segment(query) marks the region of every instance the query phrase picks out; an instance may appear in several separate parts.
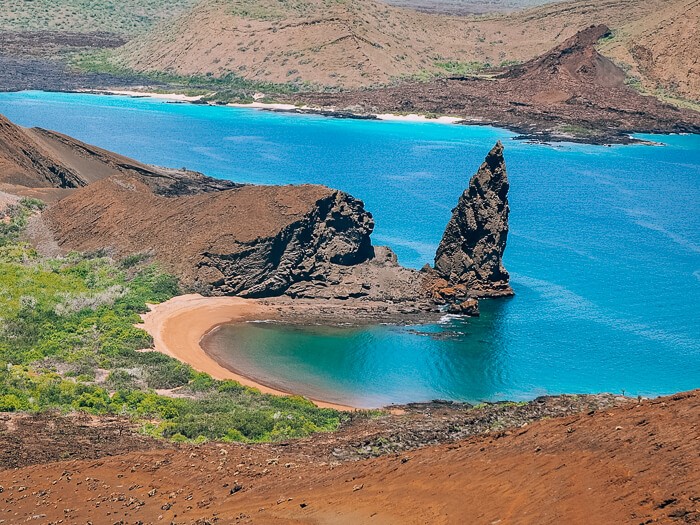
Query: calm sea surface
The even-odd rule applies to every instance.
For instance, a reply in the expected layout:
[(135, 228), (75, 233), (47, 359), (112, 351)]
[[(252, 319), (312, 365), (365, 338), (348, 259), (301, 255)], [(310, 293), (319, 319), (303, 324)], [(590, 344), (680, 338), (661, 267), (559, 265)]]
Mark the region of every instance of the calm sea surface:
[(119, 97), (28, 92), (0, 95), (0, 112), (22, 125), (47, 127), (152, 164), (195, 169), (220, 178), (263, 184), (318, 183), (346, 190), (364, 201), (376, 220), (375, 244), (391, 245), (404, 265), (417, 267), (430, 262), (456, 199), (497, 139), (503, 140), (511, 185), (511, 230), (505, 260), (517, 296), (509, 300), (483, 301), (481, 319), (449, 320), (435, 326), (344, 329), (282, 327), (261, 323), (221, 329), (208, 339), (211, 351), (235, 368), (267, 382), (311, 396), (364, 406), (439, 398), (469, 401), (530, 398), (547, 393), (607, 391), (654, 395), (700, 387), (700, 136), (649, 136), (665, 146), (532, 145), (512, 140), (512, 132), (494, 128), (344, 120), (276, 114), (244, 109), (188, 105)]

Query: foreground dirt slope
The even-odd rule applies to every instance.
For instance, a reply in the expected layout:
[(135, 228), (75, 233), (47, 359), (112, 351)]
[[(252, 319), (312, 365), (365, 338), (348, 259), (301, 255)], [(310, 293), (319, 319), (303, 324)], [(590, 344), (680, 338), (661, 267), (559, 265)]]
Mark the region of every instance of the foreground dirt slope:
[(136, 452), (98, 459), (49, 463), (0, 472), (1, 496), (0, 518), (11, 524), (33, 519), (43, 523), (138, 523), (316, 523), (357, 524), (361, 523), (580, 524), (698, 523), (700, 517), (700, 396), (697, 392), (541, 421), (525, 426), (453, 443), (361, 461), (329, 461), (322, 447), (217, 445)]
[[(248, 79), (286, 83), (293, 81), (335, 86), (352, 87), (385, 84), (400, 77), (443, 71), (438, 63), (447, 61), (487, 63), (496, 66), (506, 61), (526, 61), (571, 37), (578, 30), (591, 24), (606, 24), (614, 29), (658, 20), (658, 13), (671, 6), (686, 4), (688, 0), (584, 0), (557, 3), (507, 15), (489, 15), (478, 17), (455, 17), (428, 14), (392, 7), (373, 0), (313, 0), (286, 2), (276, 0), (223, 2), (219, 0), (201, 0), (190, 12), (142, 37), (129, 42), (119, 53), (122, 63), (139, 71), (164, 70), (186, 75), (210, 73), (217, 77), (232, 72)], [(697, 47), (697, 43), (679, 42), (678, 46)]]

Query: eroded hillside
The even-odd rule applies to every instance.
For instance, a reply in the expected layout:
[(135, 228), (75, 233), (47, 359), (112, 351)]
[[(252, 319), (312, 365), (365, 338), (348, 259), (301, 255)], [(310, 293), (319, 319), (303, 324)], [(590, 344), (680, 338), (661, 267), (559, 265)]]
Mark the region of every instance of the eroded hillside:
[(632, 81), (639, 81), (645, 89), (653, 93), (661, 90), (673, 95), (679, 95), (696, 101), (700, 100), (700, 0), (686, 0), (675, 2), (668, 2), (667, 6), (643, 19), (625, 24), (617, 30), (615, 36), (601, 46), (601, 51), (616, 62), (625, 66)]
[[(406, 78), (426, 78), (433, 75), (474, 74), (488, 67), (529, 60), (569, 38), (579, 30), (592, 24), (607, 24), (614, 32), (605, 48), (609, 55), (623, 64), (637, 63), (641, 52), (635, 45), (650, 49), (656, 65), (637, 68), (640, 76), (647, 75), (672, 88), (677, 84), (682, 95), (693, 97), (697, 89), (695, 80), (680, 81), (697, 55), (697, 0), (648, 1), (628, 0), (584, 0), (557, 3), (508, 14), (463, 17), (428, 14), (394, 7), (371, 0), (352, 1), (308, 0), (292, 2), (236, 0), (202, 0), (191, 10), (174, 21), (128, 43), (118, 54), (118, 64), (140, 71), (166, 71), (181, 75), (210, 74), (217, 78), (231, 73), (250, 80), (328, 86), (352, 87), (382, 85)], [(635, 48), (635, 56), (627, 56), (623, 50)], [(673, 55), (672, 61), (662, 61), (664, 55)]]

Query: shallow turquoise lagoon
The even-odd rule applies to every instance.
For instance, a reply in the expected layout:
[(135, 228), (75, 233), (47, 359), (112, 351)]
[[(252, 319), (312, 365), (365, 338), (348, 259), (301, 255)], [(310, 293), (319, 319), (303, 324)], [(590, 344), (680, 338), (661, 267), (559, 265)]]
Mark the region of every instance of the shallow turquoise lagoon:
[(528, 398), (547, 393), (608, 391), (652, 395), (700, 387), (700, 136), (650, 136), (664, 146), (535, 145), (512, 140), (514, 134), (497, 128), (342, 120), (270, 113), (244, 109), (174, 104), (153, 100), (89, 95), (27, 92), (0, 95), (0, 112), (22, 125), (48, 127), (153, 164), (195, 169), (213, 176), (244, 182), (278, 184), (309, 182), (341, 188), (364, 200), (377, 221), (374, 243), (391, 245), (404, 265), (418, 267), (431, 260), (454, 203), (497, 138), (504, 141), (511, 185), (511, 232), (505, 259), (517, 297), (483, 303), (481, 319), (453, 320), (435, 326), (344, 329), (279, 327), (260, 323), (217, 331), (210, 342), (212, 350), (234, 368), (271, 383), (312, 396), (366, 406), (440, 398), (469, 401)]

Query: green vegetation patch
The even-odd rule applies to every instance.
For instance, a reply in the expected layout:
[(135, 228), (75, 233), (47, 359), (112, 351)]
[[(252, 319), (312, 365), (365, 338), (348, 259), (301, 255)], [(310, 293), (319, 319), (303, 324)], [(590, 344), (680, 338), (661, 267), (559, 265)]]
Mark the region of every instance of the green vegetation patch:
[(556, 130), (559, 133), (579, 137), (595, 136), (598, 132), (594, 129), (580, 125), (570, 124), (564, 124), (557, 127)]
[(147, 311), (146, 303), (163, 302), (179, 293), (177, 280), (149, 263), (147, 256), (133, 256), (118, 262), (102, 252), (86, 254), (74, 253), (58, 258), (42, 257), (20, 238), (29, 217), (44, 206), (38, 201), (25, 199), (0, 212), (0, 411), (80, 410), (94, 414), (118, 414), (130, 416), (142, 422), (144, 430), (152, 436), (198, 441), (210, 439), (255, 442), (301, 437), (314, 432), (335, 430), (346, 415), (327, 409), (320, 409), (302, 397), (281, 397), (266, 395), (232, 381), (217, 381), (168, 356), (150, 350), (152, 341), (148, 333), (133, 326), (141, 321), (138, 314)]
[(449, 60), (451, 61), (439, 61), (435, 62), (435, 66), (451, 75), (466, 76), (477, 74), (487, 69), (491, 68), (491, 65), (487, 63), (475, 62), (462, 62)]
[(123, 65), (113, 50), (100, 50), (91, 52), (84, 52), (76, 55), (70, 60), (70, 65), (76, 69), (83, 72), (106, 73), (129, 78), (140, 78), (145, 85), (156, 85), (169, 92), (178, 92), (192, 96), (203, 95), (203, 101), (224, 103), (233, 102), (247, 103), (253, 101), (253, 95), (259, 91), (269, 95), (288, 95), (319, 88), (310, 84), (301, 82), (275, 83), (248, 80), (234, 73), (230, 73), (217, 77), (209, 74), (184, 76), (168, 72), (155, 71), (145, 72), (138, 72)]

